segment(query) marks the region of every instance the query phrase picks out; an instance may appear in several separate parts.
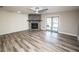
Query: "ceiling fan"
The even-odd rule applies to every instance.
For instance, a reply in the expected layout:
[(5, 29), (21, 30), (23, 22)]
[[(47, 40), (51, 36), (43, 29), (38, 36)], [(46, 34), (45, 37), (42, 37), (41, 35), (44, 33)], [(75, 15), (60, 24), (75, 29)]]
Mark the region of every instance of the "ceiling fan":
[(34, 8), (30, 8), (33, 12), (37, 14), (42, 13), (48, 10), (47, 8), (45, 9), (38, 7), (32, 7)]

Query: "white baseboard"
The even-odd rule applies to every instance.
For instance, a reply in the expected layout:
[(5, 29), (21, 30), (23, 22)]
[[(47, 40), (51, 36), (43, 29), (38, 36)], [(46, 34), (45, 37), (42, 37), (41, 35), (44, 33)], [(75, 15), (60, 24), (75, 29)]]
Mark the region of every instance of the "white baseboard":
[(59, 33), (66, 34), (68, 35), (77, 37), (77, 35), (68, 33), (63, 32), (59, 32)]
[(4, 33), (0, 34), (0, 35), (4, 35), (12, 33), (17, 32), (28, 30), (29, 29), (25, 29), (21, 30), (15, 31)]

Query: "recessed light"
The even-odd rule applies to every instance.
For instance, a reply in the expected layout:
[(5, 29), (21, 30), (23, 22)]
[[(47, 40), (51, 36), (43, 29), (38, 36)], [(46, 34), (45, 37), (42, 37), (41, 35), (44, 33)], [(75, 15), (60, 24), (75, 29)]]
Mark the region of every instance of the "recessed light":
[(17, 11), (17, 13), (21, 13), (21, 11)]

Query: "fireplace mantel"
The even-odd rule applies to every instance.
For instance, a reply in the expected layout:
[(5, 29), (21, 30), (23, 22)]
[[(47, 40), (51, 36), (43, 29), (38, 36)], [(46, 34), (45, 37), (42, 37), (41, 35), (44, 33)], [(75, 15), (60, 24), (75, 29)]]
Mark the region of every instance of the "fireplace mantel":
[(40, 22), (42, 20), (28, 20), (29, 22), (32, 21), (39, 21)]

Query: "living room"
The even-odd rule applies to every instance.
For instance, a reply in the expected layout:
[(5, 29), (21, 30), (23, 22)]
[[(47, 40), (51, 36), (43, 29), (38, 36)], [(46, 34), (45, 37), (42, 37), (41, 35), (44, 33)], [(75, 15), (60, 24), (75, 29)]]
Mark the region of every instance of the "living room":
[[(78, 21), (79, 17), (79, 7), (77, 6), (0, 6), (0, 48), (1, 46), (0, 51), (5, 52), (9, 52), (13, 51), (20, 52), (24, 51), (27, 52), (27, 51), (32, 52), (32, 51), (34, 52), (53, 51), (55, 52), (60, 51), (58, 52), (67, 51), (71, 51), (69, 52), (75, 51), (79, 51), (79, 47), (77, 46), (79, 46), (78, 42), (79, 38), (78, 40), (79, 34), (79, 19)], [(11, 39), (13, 40), (10, 40)]]

